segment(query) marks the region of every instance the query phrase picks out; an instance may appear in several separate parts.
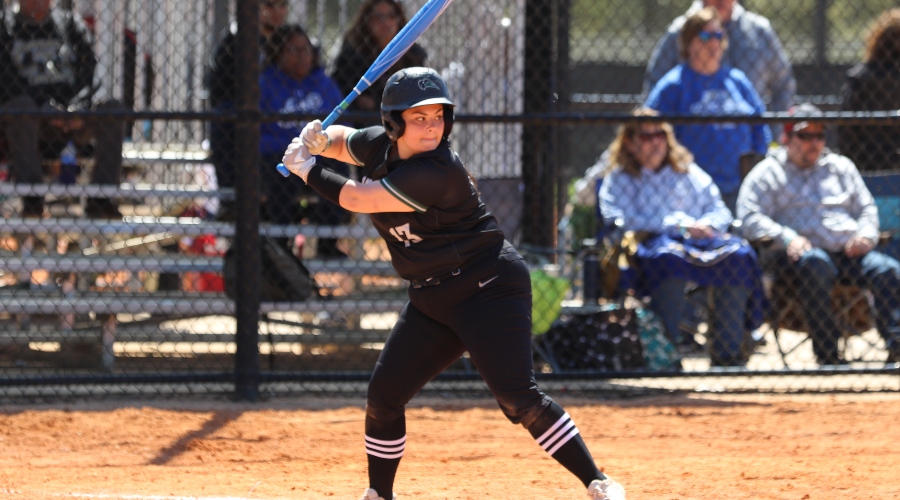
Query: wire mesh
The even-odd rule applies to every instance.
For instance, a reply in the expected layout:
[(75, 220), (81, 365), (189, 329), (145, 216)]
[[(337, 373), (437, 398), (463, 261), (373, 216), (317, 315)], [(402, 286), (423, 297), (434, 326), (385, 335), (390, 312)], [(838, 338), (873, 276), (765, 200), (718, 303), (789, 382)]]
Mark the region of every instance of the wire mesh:
[[(482, 199), (533, 269), (534, 369), (547, 384), (590, 390), (860, 391), (898, 390), (900, 213), (900, 15), (892, 2), (724, 0), (715, 2), (591, 0), (456, 0), (397, 66), (427, 65), (440, 71), (456, 104), (452, 144), (474, 176)], [(361, 392), (405, 301), (408, 283), (393, 270), (385, 243), (367, 215), (350, 213), (319, 196), (295, 177), (284, 179), (274, 170), (287, 144), (308, 120), (323, 117), (346, 95), (395, 31), (423, 5), (425, 0), (54, 0), (6, 0), (0, 33), (2, 137), (0, 155), (0, 384), (7, 395), (224, 393), (248, 383), (248, 395)], [(464, 354), (427, 391), (482, 391), (477, 368)], [(348, 127), (378, 125), (381, 79), (341, 119)], [(785, 249), (805, 241), (816, 250), (798, 265)], [(801, 119), (788, 111), (800, 104), (814, 104), (823, 114)], [(662, 150), (690, 152), (690, 162), (666, 154), (659, 170), (648, 169)], [(358, 179), (357, 166), (326, 161), (328, 169)], [(637, 107), (654, 108), (660, 116), (633, 121), (628, 115)], [(240, 44), (246, 29), (260, 32), (257, 44)], [(799, 168), (804, 153), (817, 157), (816, 168)], [(258, 319), (235, 303), (259, 309)], [(253, 170), (258, 182), (241, 182)]]

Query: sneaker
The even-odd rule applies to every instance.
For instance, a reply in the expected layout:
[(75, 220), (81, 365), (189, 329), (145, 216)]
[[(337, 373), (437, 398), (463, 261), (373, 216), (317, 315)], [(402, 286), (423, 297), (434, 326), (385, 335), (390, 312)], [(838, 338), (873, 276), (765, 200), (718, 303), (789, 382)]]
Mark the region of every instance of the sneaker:
[[(364, 496), (359, 500), (385, 500), (379, 496), (377, 492), (373, 488), (369, 488), (364, 492)], [(392, 500), (397, 500), (396, 494), (392, 494)]]
[(625, 500), (625, 490), (620, 484), (607, 477), (604, 481), (599, 479), (592, 481), (588, 488), (587, 492), (590, 500)]

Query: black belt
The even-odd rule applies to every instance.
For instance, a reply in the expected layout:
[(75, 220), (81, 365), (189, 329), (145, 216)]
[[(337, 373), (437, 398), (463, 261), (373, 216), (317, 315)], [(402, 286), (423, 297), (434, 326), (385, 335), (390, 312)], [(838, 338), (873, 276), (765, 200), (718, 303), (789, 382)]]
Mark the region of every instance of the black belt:
[(418, 279), (410, 280), (411, 285), (415, 288), (419, 288), (438, 285), (443, 281), (444, 281), (460, 274), (461, 272), (461, 268), (456, 268), (458, 269), (437, 276), (431, 277), (424, 279)]

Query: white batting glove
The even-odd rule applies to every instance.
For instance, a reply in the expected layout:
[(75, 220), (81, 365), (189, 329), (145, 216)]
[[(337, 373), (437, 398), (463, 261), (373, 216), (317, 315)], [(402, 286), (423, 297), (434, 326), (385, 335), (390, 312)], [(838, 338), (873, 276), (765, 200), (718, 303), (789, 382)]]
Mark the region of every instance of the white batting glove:
[(306, 183), (311, 168), (316, 164), (315, 159), (307, 148), (302, 142), (300, 138), (294, 138), (288, 147), (281, 161), (288, 170), (301, 178)]
[(322, 122), (319, 120), (313, 120), (304, 127), (300, 135), (303, 143), (312, 155), (320, 155), (331, 145), (331, 141), (328, 135), (322, 130)]

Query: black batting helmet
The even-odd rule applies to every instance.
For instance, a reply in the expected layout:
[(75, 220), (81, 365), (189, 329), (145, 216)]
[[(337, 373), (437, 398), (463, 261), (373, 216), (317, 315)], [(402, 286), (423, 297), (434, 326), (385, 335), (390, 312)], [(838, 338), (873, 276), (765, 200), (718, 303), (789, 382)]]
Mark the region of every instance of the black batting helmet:
[(402, 111), (411, 108), (433, 104), (442, 104), (444, 109), (444, 127), (443, 138), (448, 137), (452, 129), (454, 104), (449, 97), (449, 92), (446, 84), (442, 77), (433, 69), (421, 67), (413, 67), (403, 69), (393, 74), (387, 81), (383, 94), (381, 109), (381, 115), (384, 128), (388, 136), (392, 141), (396, 141), (403, 135), (405, 128), (405, 123), (401, 115)]

